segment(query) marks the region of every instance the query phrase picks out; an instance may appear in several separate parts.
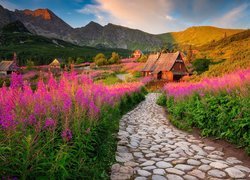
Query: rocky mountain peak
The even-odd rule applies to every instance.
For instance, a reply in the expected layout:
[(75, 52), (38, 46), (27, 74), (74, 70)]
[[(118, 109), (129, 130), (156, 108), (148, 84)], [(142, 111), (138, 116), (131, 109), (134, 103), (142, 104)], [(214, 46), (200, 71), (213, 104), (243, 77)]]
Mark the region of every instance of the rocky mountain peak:
[(45, 20), (51, 20), (52, 18), (52, 12), (48, 9), (37, 9), (33, 11), (28, 9), (27, 9), (22, 12), (26, 15), (30, 15), (36, 17), (40, 16), (41, 17)]
[(83, 28), (102, 28), (104, 27), (99, 24), (93, 21), (91, 21)]

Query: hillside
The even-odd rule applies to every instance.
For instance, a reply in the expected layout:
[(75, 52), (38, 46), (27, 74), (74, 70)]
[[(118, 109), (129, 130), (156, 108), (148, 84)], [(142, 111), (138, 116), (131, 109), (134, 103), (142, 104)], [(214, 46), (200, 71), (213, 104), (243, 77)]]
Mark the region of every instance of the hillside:
[(158, 35), (158, 37), (164, 41), (166, 43), (182, 45), (188, 44), (198, 46), (206, 44), (210, 42), (219, 40), (225, 37), (244, 31), (240, 29), (226, 29), (209, 26), (195, 26), (197, 27), (192, 27), (188, 28), (184, 31), (167, 33)]
[(78, 46), (68, 42), (61, 40), (53, 38), (52, 39), (41, 36), (28, 33), (26, 28), (18, 21), (7, 25), (3, 27), (0, 33), (0, 59), (10, 59), (12, 56), (14, 51), (16, 52), (19, 59), (20, 65), (24, 65), (28, 59), (32, 59), (37, 65), (46, 64), (50, 63), (52, 59), (56, 57), (60, 57), (66, 60), (70, 57), (76, 58), (81, 57), (87, 61), (91, 61), (93, 56), (101, 52), (105, 54), (106, 56), (110, 56), (113, 51), (118, 52), (122, 56), (127, 56), (131, 54), (131, 51), (122, 49), (95, 48), (86, 46)]
[(210, 65), (209, 70), (202, 74), (202, 77), (204, 77), (219, 76), (239, 69), (244, 69), (250, 66), (250, 30), (247, 30), (242, 32), (229, 36), (218, 41), (209, 43), (198, 48), (199, 52), (196, 56), (196, 58), (203, 58), (205, 57), (209, 59), (212, 59), (213, 62), (216, 62), (212, 65)]

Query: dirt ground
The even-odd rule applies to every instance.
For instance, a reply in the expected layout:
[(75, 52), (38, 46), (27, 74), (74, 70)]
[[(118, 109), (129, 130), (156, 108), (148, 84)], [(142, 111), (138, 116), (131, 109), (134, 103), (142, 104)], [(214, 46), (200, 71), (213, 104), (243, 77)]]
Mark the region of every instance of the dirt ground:
[(231, 156), (235, 157), (239, 160), (243, 162), (243, 165), (248, 166), (249, 168), (250, 164), (250, 156), (248, 156), (244, 149), (245, 148), (239, 148), (235, 145), (228, 142), (224, 140), (212, 138), (213, 137), (202, 137), (200, 134), (200, 130), (198, 129), (192, 129), (194, 130), (190, 133), (194, 136), (199, 139), (203, 141), (207, 144), (215, 147), (224, 152), (225, 156), (231, 157)]

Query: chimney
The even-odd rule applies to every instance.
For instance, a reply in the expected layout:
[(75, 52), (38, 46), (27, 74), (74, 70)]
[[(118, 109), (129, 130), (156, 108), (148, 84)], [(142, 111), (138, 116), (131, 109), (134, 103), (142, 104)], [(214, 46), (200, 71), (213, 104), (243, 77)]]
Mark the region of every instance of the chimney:
[(14, 52), (13, 57), (13, 59), (12, 59), (17, 66), (17, 57), (16, 52)]

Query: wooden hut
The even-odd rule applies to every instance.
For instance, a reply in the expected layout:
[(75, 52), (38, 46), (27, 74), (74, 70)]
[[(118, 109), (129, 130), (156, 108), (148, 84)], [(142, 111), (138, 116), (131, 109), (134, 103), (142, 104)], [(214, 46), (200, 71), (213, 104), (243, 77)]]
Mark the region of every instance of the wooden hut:
[(56, 58), (48, 65), (52, 68), (60, 68), (61, 67), (61, 63), (64, 61), (60, 58)]
[(183, 56), (179, 51), (175, 53), (161, 53), (158, 57), (157, 59), (157, 56), (151, 56), (151, 59), (149, 55), (149, 57), (146, 63), (144, 69), (143, 67), (142, 72), (143, 76), (146, 76), (151, 75), (156, 79), (163, 79), (169, 81), (177, 81), (181, 79), (184, 76), (189, 74), (184, 62), (183, 57)]
[(0, 74), (4, 75), (8, 75), (12, 73), (13, 72), (18, 72), (19, 68), (17, 64), (17, 58), (16, 53), (14, 53), (13, 60), (11, 61), (1, 61), (0, 64)]
[(143, 54), (141, 50), (138, 49), (133, 52), (133, 57), (137, 59), (141, 57), (142, 53)]
[(17, 72), (18, 70), (16, 63), (13, 61), (1, 61), (0, 64), (0, 74), (4, 75), (8, 75), (12, 73), (13, 72)]

